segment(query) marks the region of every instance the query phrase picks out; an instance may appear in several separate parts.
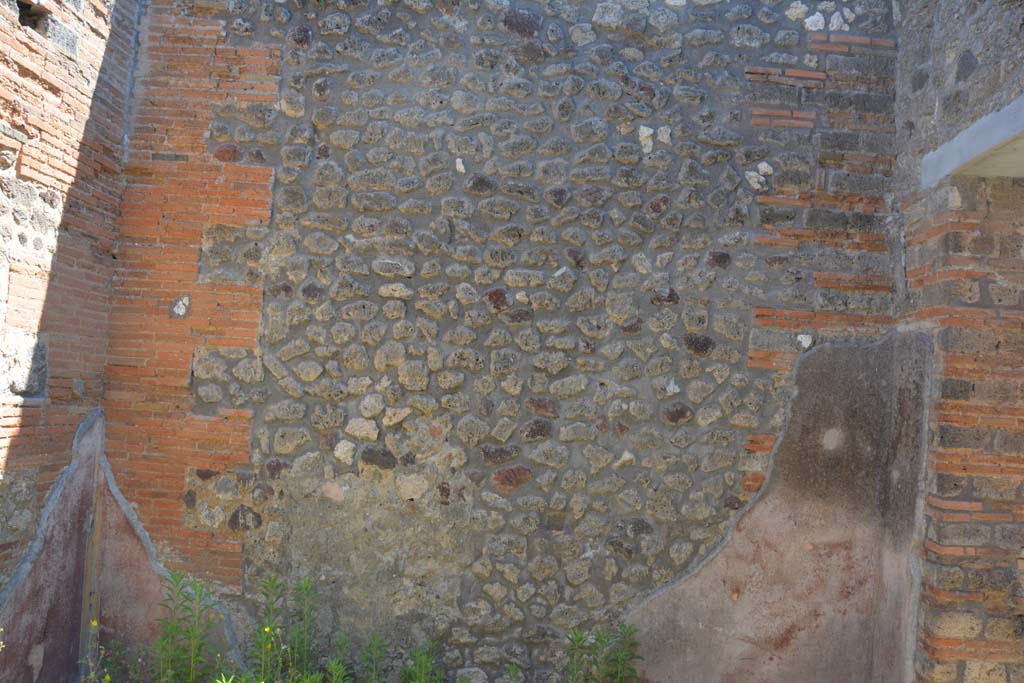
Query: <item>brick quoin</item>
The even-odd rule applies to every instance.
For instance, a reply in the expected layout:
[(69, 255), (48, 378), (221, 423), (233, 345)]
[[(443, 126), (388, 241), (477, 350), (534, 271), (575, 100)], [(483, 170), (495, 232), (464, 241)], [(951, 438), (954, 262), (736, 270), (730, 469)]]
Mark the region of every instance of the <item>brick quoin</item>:
[[(199, 282), (198, 257), (204, 231), (215, 225), (241, 230), (268, 222), (271, 170), (221, 161), (208, 149), (207, 132), (216, 110), (227, 105), (276, 104), (279, 48), (239, 49), (225, 47), (223, 22), (180, 13), (175, 2), (150, 3), (140, 31), (142, 44), (124, 196), (118, 228), (121, 242), (113, 293), (104, 405), (108, 418), (108, 458), (125, 495), (138, 505), (140, 519), (171, 566), (235, 587), (241, 583), (241, 543), (235, 536), (183, 529), (185, 476), (189, 468), (220, 471), (249, 465), (250, 411), (225, 409), (212, 416), (196, 414), (189, 388), (193, 353), (197, 347), (255, 347), (262, 299), (262, 288)], [(187, 295), (190, 304), (184, 316), (171, 315), (175, 301)]]
[(1024, 664), (1024, 605), (1021, 601), (1024, 571), (1024, 416), (1024, 369), (1020, 360), (1024, 344), (1024, 320), (1017, 277), (1020, 269), (1019, 217), (1024, 206), (1018, 182), (1007, 180), (977, 181), (957, 180), (908, 200), (903, 208), (906, 224), (908, 293), (913, 304), (903, 318), (932, 329), (937, 349), (927, 465), (922, 581), (917, 664), (919, 681), (930, 683), (949, 681), (1007, 681), (1007, 670)]

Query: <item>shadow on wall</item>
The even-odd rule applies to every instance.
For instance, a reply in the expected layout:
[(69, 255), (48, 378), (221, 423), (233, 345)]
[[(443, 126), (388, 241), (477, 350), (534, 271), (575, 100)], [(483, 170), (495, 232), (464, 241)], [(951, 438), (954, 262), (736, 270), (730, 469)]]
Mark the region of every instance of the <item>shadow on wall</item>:
[(774, 468), (759, 501), (740, 519), (728, 543), (695, 574), (653, 596), (632, 611), (628, 620), (639, 627), (648, 680), (659, 683), (688, 681), (689, 672), (700, 671), (704, 680), (726, 683), (816, 683), (891, 683), (907, 680), (913, 634), (915, 569), (912, 548), (924, 441), (926, 394), (930, 364), (930, 337), (918, 334), (891, 334), (878, 343), (864, 346), (823, 345), (797, 366), (797, 392), (784, 438), (777, 449)]
[[(0, 0), (0, 227), (0, 600), (0, 681), (21, 683), (77, 680), (83, 631), (92, 618), (121, 622), (120, 606), (134, 600), (154, 605), (159, 599), (160, 577), (115, 490), (108, 486), (103, 466), (104, 421), (99, 408), (110, 318), (110, 287), (115, 259), (116, 222), (124, 179), (123, 144), (135, 50), (138, 10), (134, 0), (92, 4), (71, 0), (41, 6)], [(120, 579), (110, 605), (98, 605), (96, 576), (109, 583), (115, 571)], [(145, 634), (145, 624), (126, 624), (138, 633)]]

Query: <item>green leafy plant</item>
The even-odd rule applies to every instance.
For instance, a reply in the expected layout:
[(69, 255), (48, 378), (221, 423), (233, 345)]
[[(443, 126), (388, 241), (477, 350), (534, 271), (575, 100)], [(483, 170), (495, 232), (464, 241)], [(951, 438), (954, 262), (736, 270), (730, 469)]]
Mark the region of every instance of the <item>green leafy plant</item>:
[(211, 653), (212, 649), (210, 639), (213, 623), (216, 619), (216, 614), (212, 612), (212, 595), (203, 583), (196, 581), (188, 581), (188, 586), (191, 599), (185, 611), (186, 620), (185, 633), (189, 649), (188, 660), (188, 683), (193, 683), (208, 674), (207, 658)]
[(386, 679), (384, 668), (384, 660), (386, 649), (385, 643), (379, 635), (371, 635), (362, 649), (361, 660), (360, 683), (383, 683)]
[(337, 637), (334, 655), (326, 662), (327, 683), (353, 683), (353, 671), (348, 660), (350, 648), (350, 642), (347, 636), (343, 635)]
[(566, 664), (563, 672), (565, 683), (585, 683), (590, 659), (590, 652), (588, 644), (589, 634), (580, 629), (572, 629), (567, 633), (568, 646), (566, 650)]
[[(164, 615), (159, 621), (159, 634), (153, 646), (155, 677), (146, 672), (144, 658), (132, 656), (114, 642), (98, 646), (95, 661), (83, 660), (82, 683), (134, 683), (139, 680), (160, 683), (356, 683), (388, 683), (395, 672), (387, 666), (388, 646), (382, 637), (373, 634), (363, 645), (355, 667), (349, 637), (338, 635), (329, 658), (321, 665), (314, 648), (314, 615), (317, 597), (314, 582), (307, 578), (296, 583), (287, 601), (283, 583), (270, 575), (259, 586), (261, 598), (251, 671), (239, 671), (237, 666), (215, 653), (211, 643), (213, 624), (219, 616), (213, 610), (213, 595), (203, 583), (174, 571), (165, 579), (163, 601)], [(617, 629), (569, 630), (562, 655), (564, 683), (640, 683), (638, 664), (640, 657), (636, 626), (621, 625)], [(430, 642), (413, 649), (397, 674), (401, 683), (443, 683), (446, 675), (438, 662), (439, 646)], [(525, 683), (527, 677), (519, 665), (509, 664), (499, 679), (500, 683)], [(91, 642), (99, 643), (97, 622), (92, 622)], [(463, 676), (457, 683), (470, 683)]]
[(614, 634), (599, 628), (594, 631), (590, 640), (591, 658), (591, 673), (595, 683), (604, 683), (611, 680), (611, 656), (614, 646)]
[(525, 673), (515, 664), (509, 664), (506, 668), (503, 675), (504, 683), (524, 683), (525, 679)]
[(411, 650), (411, 663), (403, 668), (400, 673), (400, 679), (402, 683), (442, 683), (444, 676), (437, 664), (437, 651), (434, 643), (429, 642)]
[(307, 577), (299, 581), (295, 587), (294, 609), (288, 634), (290, 673), (294, 676), (306, 677), (313, 673), (313, 649), (312, 642), (313, 620), (313, 612), (315, 601), (315, 590), (312, 580)]
[(338, 659), (329, 659), (326, 665), (328, 681), (330, 683), (353, 683), (353, 675), (349, 666), (344, 660)]
[(260, 587), (262, 602), (257, 622), (257, 629), (254, 641), (254, 659), (256, 668), (257, 680), (276, 683), (282, 676), (284, 669), (284, 645), (282, 636), (283, 630), (281, 607), (284, 591), (281, 581), (272, 574), (264, 580)]
[(159, 634), (155, 642), (156, 678), (159, 683), (195, 683), (208, 677), (210, 668), (208, 663), (213, 654), (210, 638), (213, 623), (216, 619), (212, 606), (212, 595), (206, 585), (179, 572), (171, 572), (164, 582), (164, 598), (161, 603), (166, 613), (158, 622)]
[(565, 683), (638, 683), (640, 679), (636, 664), (642, 659), (638, 652), (639, 644), (636, 638), (637, 627), (622, 625), (615, 631), (599, 629), (589, 633), (575, 628), (567, 634), (566, 662), (563, 672)]
[(634, 683), (639, 682), (640, 678), (636, 665), (642, 658), (639, 654), (639, 644), (636, 638), (637, 628), (631, 625), (621, 625), (616, 633), (612, 646), (607, 655), (607, 664), (606, 669), (610, 676), (609, 680), (613, 683)]

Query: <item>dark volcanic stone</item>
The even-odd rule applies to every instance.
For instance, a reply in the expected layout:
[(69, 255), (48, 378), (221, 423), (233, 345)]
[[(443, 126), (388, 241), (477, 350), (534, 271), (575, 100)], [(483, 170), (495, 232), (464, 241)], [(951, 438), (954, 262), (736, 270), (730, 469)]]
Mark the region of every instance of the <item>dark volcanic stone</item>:
[(311, 44), (313, 35), (312, 30), (307, 26), (297, 26), (290, 30), (287, 35), (288, 41), (297, 48), (307, 48)]
[(372, 445), (364, 447), (360, 457), (361, 461), (377, 467), (381, 469), (394, 469), (398, 463), (397, 459), (386, 447)]
[(660, 306), (668, 306), (678, 304), (680, 300), (678, 293), (674, 288), (669, 287), (666, 293), (655, 293), (651, 298), (651, 303)]
[(523, 440), (529, 442), (537, 441), (549, 438), (553, 432), (553, 424), (548, 420), (535, 418), (528, 421), (524, 427), (522, 433)]
[(663, 412), (664, 420), (671, 425), (678, 425), (686, 422), (693, 417), (693, 410), (687, 405), (681, 401), (674, 401), (667, 406)]
[(705, 356), (711, 352), (715, 347), (715, 343), (713, 339), (706, 335), (689, 333), (684, 336), (684, 345), (694, 354), (700, 356)]
[(530, 38), (535, 36), (539, 31), (541, 24), (541, 19), (539, 15), (520, 9), (508, 11), (504, 16), (502, 23), (506, 29), (513, 33), (525, 38)]
[(520, 453), (520, 449), (518, 446), (510, 445), (499, 446), (490, 444), (484, 444), (481, 448), (481, 452), (485, 461), (490, 464), (501, 464), (516, 459)]
[(235, 531), (246, 531), (260, 528), (262, 525), (262, 516), (257, 512), (251, 508), (245, 505), (241, 505), (230, 514), (228, 522), (229, 528)]
[(559, 417), (557, 407), (554, 401), (548, 398), (540, 397), (529, 397), (525, 402), (527, 407), (534, 413), (543, 417), (554, 418)]
[(532, 480), (532, 473), (530, 469), (524, 466), (519, 465), (500, 469), (494, 473), (492, 480), (496, 490), (503, 494), (509, 494), (520, 488)]
[(707, 257), (707, 264), (710, 266), (724, 269), (730, 265), (731, 261), (731, 256), (725, 252), (710, 252)]
[(506, 290), (499, 288), (486, 291), (485, 295), (492, 309), (497, 312), (502, 311), (510, 307), (510, 304)]

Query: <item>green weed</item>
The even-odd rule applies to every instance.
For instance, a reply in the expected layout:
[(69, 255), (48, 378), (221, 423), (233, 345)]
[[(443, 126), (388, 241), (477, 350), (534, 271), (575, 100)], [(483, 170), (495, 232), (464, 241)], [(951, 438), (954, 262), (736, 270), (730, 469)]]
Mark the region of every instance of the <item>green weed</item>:
[(155, 643), (156, 679), (159, 683), (198, 683), (210, 677), (209, 659), (214, 655), (210, 640), (212, 624), (217, 618), (212, 606), (212, 594), (204, 584), (179, 572), (171, 572), (164, 583), (164, 598), (161, 603), (165, 610), (165, 616), (158, 621), (159, 633)]
[(430, 642), (413, 649), (411, 653), (411, 663), (403, 668), (400, 673), (400, 679), (402, 683), (442, 683), (444, 676), (437, 664), (437, 653), (435, 644)]
[[(312, 649), (313, 611), (315, 600), (315, 591), (312, 580), (307, 577), (299, 581), (295, 587), (294, 610), (288, 634), (290, 672), (295, 675), (306, 677), (313, 673), (313, 653)], [(303, 683), (309, 683), (303, 678)]]
[(384, 668), (384, 658), (386, 651), (385, 641), (377, 635), (371, 635), (363, 647), (361, 661), (362, 665), (360, 683), (384, 683), (386, 679)]
[(563, 671), (565, 683), (639, 683), (640, 677), (636, 667), (641, 658), (638, 652), (639, 644), (636, 638), (637, 627), (624, 625), (613, 631), (598, 629), (590, 633), (577, 629), (572, 630), (567, 634), (566, 663)]

